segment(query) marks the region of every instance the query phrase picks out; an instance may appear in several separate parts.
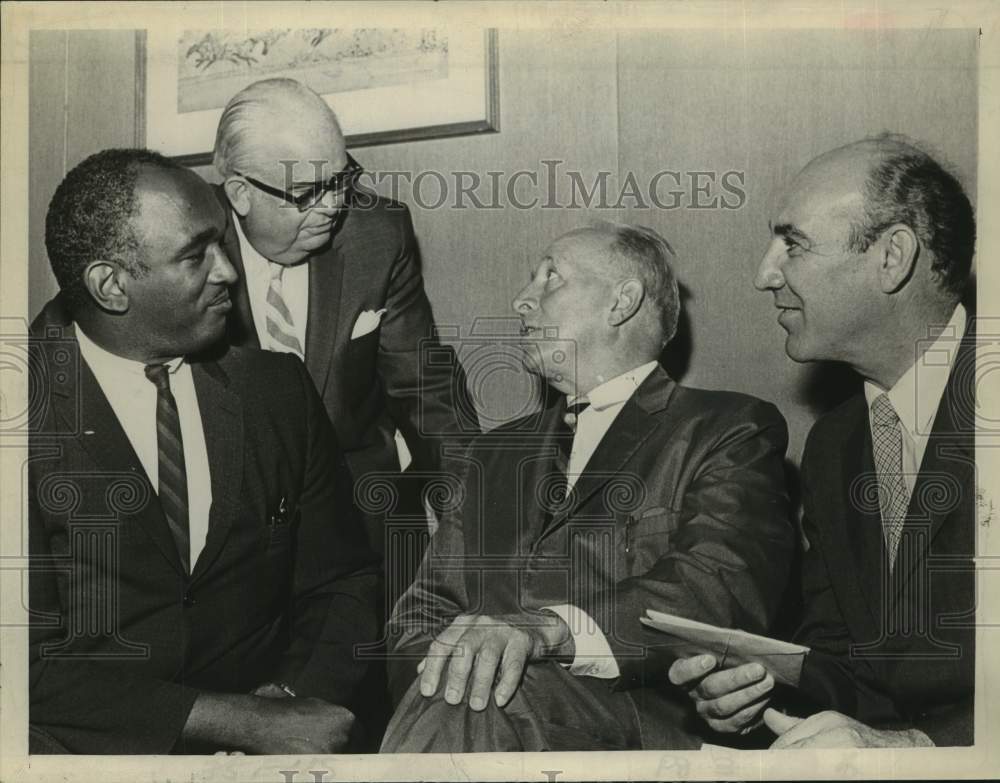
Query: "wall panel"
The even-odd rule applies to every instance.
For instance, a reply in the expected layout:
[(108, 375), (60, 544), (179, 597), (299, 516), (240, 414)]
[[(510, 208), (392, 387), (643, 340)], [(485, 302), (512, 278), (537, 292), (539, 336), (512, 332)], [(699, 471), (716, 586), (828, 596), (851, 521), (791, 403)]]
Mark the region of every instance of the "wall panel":
[[(542, 249), (559, 233), (600, 217), (643, 223), (663, 232), (678, 251), (678, 271), (686, 289), (686, 329), (668, 359), (671, 370), (693, 385), (743, 390), (776, 402), (789, 421), (792, 434), (791, 457), (796, 462), (811, 421), (830, 401), (828, 376), (787, 360), (769, 296), (752, 289), (753, 273), (767, 241), (767, 221), (781, 188), (808, 159), (829, 148), (884, 129), (903, 132), (925, 141), (956, 166), (971, 194), (975, 194), (978, 36), (971, 30), (802, 31), (756, 32), (739, 29), (711, 31), (499, 31), (501, 133), (358, 149), (356, 156), (370, 171), (425, 177), (420, 199), (404, 181), (397, 194), (411, 205), (422, 249), (427, 288), (439, 323), (467, 336), (477, 318), (503, 316)], [(132, 144), (136, 125), (134, 35), (126, 31), (34, 32), (31, 42), (31, 312), (36, 312), (54, 289), (41, 242), (45, 207), (65, 169), (100, 147)], [(676, 208), (660, 210), (625, 198), (621, 209), (569, 207), (568, 170), (590, 184), (604, 170), (613, 204), (630, 174), (642, 189), (661, 170), (679, 174), (679, 196), (669, 196), (675, 181), (661, 179), (660, 201), (680, 200)], [(475, 172), (488, 184), (487, 172), (495, 171), (504, 185), (516, 171), (534, 172), (539, 184), (517, 188), (518, 198), (540, 198), (536, 209), (516, 209), (501, 188), (500, 209), (479, 209), (454, 203), (457, 171)], [(526, 379), (510, 371), (483, 374), (482, 402), (494, 421), (515, 414), (527, 399)], [(738, 209), (696, 208), (719, 197), (731, 204), (736, 198), (719, 187), (725, 171), (741, 172), (744, 197)], [(447, 181), (451, 198), (438, 208), (428, 208), (437, 191), (428, 172), (439, 172)], [(692, 190), (694, 172), (715, 172), (715, 183), (701, 196)], [(544, 160), (560, 160), (555, 191), (547, 187)], [(489, 203), (489, 186), (484, 184), (475, 193)], [(214, 181), (210, 166), (198, 171)]]

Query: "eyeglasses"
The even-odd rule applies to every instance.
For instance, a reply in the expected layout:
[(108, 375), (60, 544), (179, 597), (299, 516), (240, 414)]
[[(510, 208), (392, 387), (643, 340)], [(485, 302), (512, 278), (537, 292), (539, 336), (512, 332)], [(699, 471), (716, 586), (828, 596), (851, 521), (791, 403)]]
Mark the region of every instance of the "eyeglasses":
[(262, 191), (280, 199), (294, 206), (301, 212), (308, 210), (317, 206), (327, 193), (338, 195), (348, 192), (354, 188), (364, 170), (348, 152), (346, 166), (326, 181), (312, 183), (301, 193), (293, 194), (281, 189), (274, 187), (238, 171), (234, 172)]

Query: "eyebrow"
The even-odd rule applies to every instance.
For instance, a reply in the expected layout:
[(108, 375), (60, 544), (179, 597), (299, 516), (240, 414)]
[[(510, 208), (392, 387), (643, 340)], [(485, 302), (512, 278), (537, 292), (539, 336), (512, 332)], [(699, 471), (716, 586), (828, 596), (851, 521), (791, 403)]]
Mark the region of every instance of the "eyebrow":
[(175, 258), (183, 258), (193, 250), (202, 248), (221, 237), (221, 231), (215, 227), (208, 227), (197, 234), (186, 242), (175, 254)]
[(773, 225), (769, 222), (769, 227), (773, 235), (779, 236), (787, 240), (792, 240), (799, 243), (807, 245), (811, 245), (812, 241), (810, 237), (792, 224), (784, 223)]

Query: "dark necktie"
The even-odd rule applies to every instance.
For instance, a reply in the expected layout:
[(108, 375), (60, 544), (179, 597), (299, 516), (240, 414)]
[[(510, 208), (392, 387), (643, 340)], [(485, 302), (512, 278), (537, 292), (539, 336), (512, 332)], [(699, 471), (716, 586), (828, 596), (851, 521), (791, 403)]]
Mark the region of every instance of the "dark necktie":
[(555, 440), (558, 450), (554, 460), (554, 466), (562, 478), (554, 484), (551, 496), (558, 507), (565, 503), (569, 490), (569, 486), (567, 476), (571, 451), (577, 426), (578, 417), (591, 403), (583, 396), (575, 403), (566, 405), (556, 425), (555, 434)]
[(154, 364), (145, 366), (146, 377), (157, 387), (156, 417), (158, 452), (158, 494), (167, 522), (175, 541), (185, 571), (190, 574), (190, 543), (187, 481), (182, 436), (176, 401), (170, 389), (169, 372), (165, 364)]

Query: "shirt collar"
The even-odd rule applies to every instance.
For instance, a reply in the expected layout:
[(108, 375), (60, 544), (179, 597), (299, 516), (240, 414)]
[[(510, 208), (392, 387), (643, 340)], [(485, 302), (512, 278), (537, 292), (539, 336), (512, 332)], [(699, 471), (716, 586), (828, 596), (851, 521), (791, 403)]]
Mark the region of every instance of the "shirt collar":
[[(95, 375), (114, 375), (119, 377), (124, 374), (145, 377), (145, 363), (125, 358), (104, 349), (88, 337), (76, 323), (76, 332), (81, 354)], [(181, 367), (184, 361), (183, 357), (178, 357), (163, 363), (167, 366), (169, 374), (175, 374)]]
[(960, 341), (965, 331), (967, 318), (965, 308), (959, 303), (947, 325), (938, 337), (888, 391), (871, 381), (865, 381), (864, 387), (866, 399), (870, 408), (876, 397), (886, 392), (901, 422), (911, 435), (922, 436), (929, 435), (937, 409), (945, 389)]
[(608, 380), (591, 390), (585, 395), (573, 395), (568, 398), (568, 404), (572, 404), (579, 399), (586, 397), (591, 407), (598, 411), (627, 401), (657, 366), (658, 362), (653, 360)]

